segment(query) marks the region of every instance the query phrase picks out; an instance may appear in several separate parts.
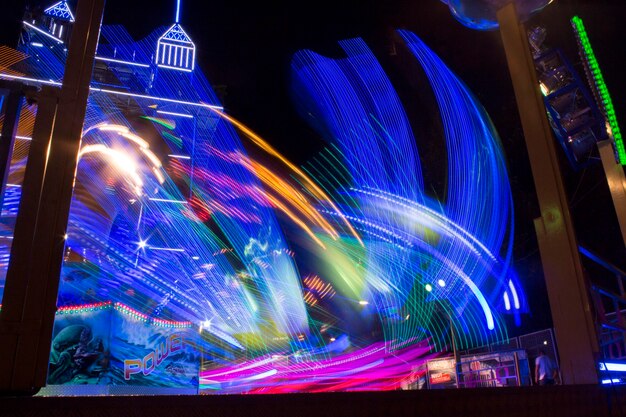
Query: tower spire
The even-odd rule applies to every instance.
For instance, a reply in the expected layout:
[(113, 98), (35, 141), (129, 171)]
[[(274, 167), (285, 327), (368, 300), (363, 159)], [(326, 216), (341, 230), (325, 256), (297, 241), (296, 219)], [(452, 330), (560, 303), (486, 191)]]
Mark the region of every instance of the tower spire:
[(66, 20), (74, 23), (74, 17), (72, 12), (68, 5), (66, 0), (61, 0), (44, 10), (44, 14), (53, 17), (60, 19)]
[(192, 72), (195, 66), (195, 45), (180, 25), (180, 8), (181, 0), (176, 0), (176, 6), (175, 23), (158, 39), (155, 63), (160, 67), (188, 72)]

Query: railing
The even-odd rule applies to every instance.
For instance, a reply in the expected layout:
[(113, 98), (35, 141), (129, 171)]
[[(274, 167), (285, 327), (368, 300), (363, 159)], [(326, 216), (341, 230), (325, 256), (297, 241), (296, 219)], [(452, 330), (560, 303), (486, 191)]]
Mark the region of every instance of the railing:
[(580, 253), (587, 259), (593, 262), (612, 274), (615, 278), (615, 283), (614, 290), (602, 287), (596, 284), (591, 286), (592, 294), (592, 298), (596, 314), (596, 323), (598, 324), (599, 340), (604, 359), (626, 359), (626, 297), (624, 281), (626, 278), (626, 273), (618, 267), (602, 259), (590, 251), (583, 247), (579, 247)]

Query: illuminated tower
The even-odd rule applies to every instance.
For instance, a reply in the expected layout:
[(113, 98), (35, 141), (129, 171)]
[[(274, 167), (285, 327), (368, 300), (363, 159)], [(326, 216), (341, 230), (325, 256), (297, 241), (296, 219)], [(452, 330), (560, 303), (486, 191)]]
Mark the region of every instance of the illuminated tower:
[(177, 0), (175, 22), (158, 40), (155, 61), (158, 67), (182, 71), (192, 72), (195, 66), (195, 45), (180, 25), (180, 0)]

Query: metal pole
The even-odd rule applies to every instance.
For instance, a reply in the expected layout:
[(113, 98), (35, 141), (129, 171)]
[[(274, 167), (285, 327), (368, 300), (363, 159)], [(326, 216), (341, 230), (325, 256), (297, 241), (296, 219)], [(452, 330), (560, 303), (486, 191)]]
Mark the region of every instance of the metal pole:
[(535, 224), (561, 362), (564, 384), (597, 384), (596, 360), (599, 350), (596, 330), (592, 317), (588, 283), (584, 275), (560, 169), (551, 128), (547, 119), (545, 106), (542, 99), (526, 32), (519, 20), (513, 2), (498, 11), (498, 22), (511, 76), (530, 161), (541, 214), (540, 218), (535, 219)]
[(517, 382), (517, 386), (521, 386), (522, 385), (520, 369), (519, 370), (520, 364), (519, 359), (518, 352), (514, 352), (514, 359), (516, 378)]

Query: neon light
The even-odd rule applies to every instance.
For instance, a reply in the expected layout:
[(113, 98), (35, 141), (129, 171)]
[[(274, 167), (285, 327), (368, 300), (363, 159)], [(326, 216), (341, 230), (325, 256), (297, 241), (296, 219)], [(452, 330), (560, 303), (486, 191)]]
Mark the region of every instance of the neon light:
[(16, 76), (8, 74), (0, 73), (0, 77), (3, 78), (20, 80), (25, 81), (35, 82), (43, 84), (56, 85), (61, 87), (62, 83), (53, 81), (45, 80), (38, 79), (20, 76)]
[(159, 67), (188, 72), (193, 71), (195, 66), (195, 45), (188, 36), (177, 21), (157, 40), (157, 49), (155, 58), (155, 62)]
[(161, 251), (180, 252), (185, 252), (185, 249), (181, 248), (170, 248), (160, 247), (146, 246), (146, 248), (147, 248), (154, 251)]
[(183, 204), (188, 204), (188, 202), (184, 200), (163, 199), (161, 198), (149, 198), (149, 201), (162, 202), (170, 203)]
[(622, 381), (619, 379), (604, 379), (600, 382), (605, 385), (608, 384), (620, 383)]
[(193, 324), (189, 321), (182, 321), (166, 320), (158, 318), (151, 318), (147, 315), (140, 312), (122, 303), (114, 303), (111, 301), (80, 305), (66, 306), (59, 307), (57, 310), (57, 314), (61, 315), (76, 314), (82, 314), (88, 312), (102, 311), (109, 309), (112, 307), (119, 311), (137, 318), (159, 327), (178, 328), (187, 328), (192, 327)]
[(95, 91), (137, 98), (147, 99), (172, 103), (187, 105), (191, 106), (204, 108), (218, 110), (223, 110), (222, 106), (204, 104), (172, 99), (161, 97), (156, 97), (147, 95), (131, 93), (120, 91), (98, 88), (91, 87), (91, 91)]
[(173, 154), (169, 154), (168, 157), (176, 159), (181, 159), (190, 160), (191, 158), (190, 156), (182, 155)]
[(22, 22), (22, 23), (27, 26), (40, 33), (52, 39), (61, 44), (65, 43), (60, 39), (41, 29), (25, 21)]
[(149, 68), (150, 66), (146, 64), (143, 64), (135, 62), (120, 60), (111, 58), (107, 58), (99, 56), (96, 56), (95, 59), (101, 61), (118, 63), (126, 65), (135, 66), (146, 68)]
[(503, 296), (505, 305), (505, 309), (508, 311), (512, 310), (511, 309), (511, 306), (509, 297), (507, 292), (504, 292)]
[(150, 317), (128, 306), (118, 302), (117, 301), (114, 305), (115, 310), (116, 310), (132, 317), (136, 319), (144, 322), (148, 322), (149, 318)]
[(176, 125), (169, 120), (164, 119), (156, 117), (144, 116), (140, 117), (146, 120), (149, 120), (162, 126), (167, 128), (168, 129), (172, 130), (176, 128)]
[(604, 362), (600, 362), (600, 370), (602, 371), (606, 370), (607, 371), (622, 372), (626, 372), (626, 364), (622, 363)]
[(160, 114), (162, 114), (180, 117), (190, 118), (194, 118), (194, 116), (189, 114), (179, 113), (166, 111), (158, 110), (156, 112)]
[(618, 157), (618, 162), (622, 165), (626, 165), (626, 150), (620, 129), (617, 120), (615, 111), (609, 91), (604, 79), (594, 52), (587, 34), (585, 27), (581, 18), (576, 16), (571, 19), (579, 44), (583, 49), (582, 53), (589, 74), (592, 78), (600, 98), (602, 102), (602, 106), (610, 127), (610, 133), (613, 137)]
[(180, 19), (180, 8), (181, 0), (177, 0), (176, 9), (176, 13), (175, 22), (178, 23), (179, 23)]
[[(216, 110), (221, 110), (225, 109), (221, 106), (186, 101), (153, 96), (126, 92), (101, 88), (90, 87), (90, 91), (95, 92), (99, 92), (130, 97), (152, 100), (184, 105)], [(16, 76), (8, 74), (0, 73), (1, 78), (15, 79), (20, 80), (60, 86), (63, 84), (59, 82), (38, 79), (20, 76)]]
[[(16, 139), (24, 140), (28, 141), (32, 141), (32, 138), (31, 137), (23, 136), (16, 135), (15, 138)], [(0, 135), (0, 139), (2, 137), (1, 133)]]
[(78, 314), (93, 311), (99, 311), (109, 309), (113, 305), (111, 301), (104, 302), (75, 306), (65, 306), (57, 308), (57, 314), (63, 315), (66, 314)]
[(514, 304), (515, 309), (519, 310), (520, 308), (520, 302), (518, 297), (517, 292), (513, 283), (512, 280), (509, 280), (508, 284), (510, 289), (513, 296)]
[(42, 43), (36, 42), (31, 42), (31, 45), (37, 47), (39, 47), (40, 48), (44, 46)]
[(161, 68), (177, 70), (185, 72), (193, 72), (193, 68), (189, 69), (190, 68), (182, 68), (170, 65), (160, 64), (158, 64), (158, 67)]
[(75, 21), (74, 16), (66, 1), (64, 0), (54, 4), (43, 11), (47, 15), (64, 19), (74, 22)]

